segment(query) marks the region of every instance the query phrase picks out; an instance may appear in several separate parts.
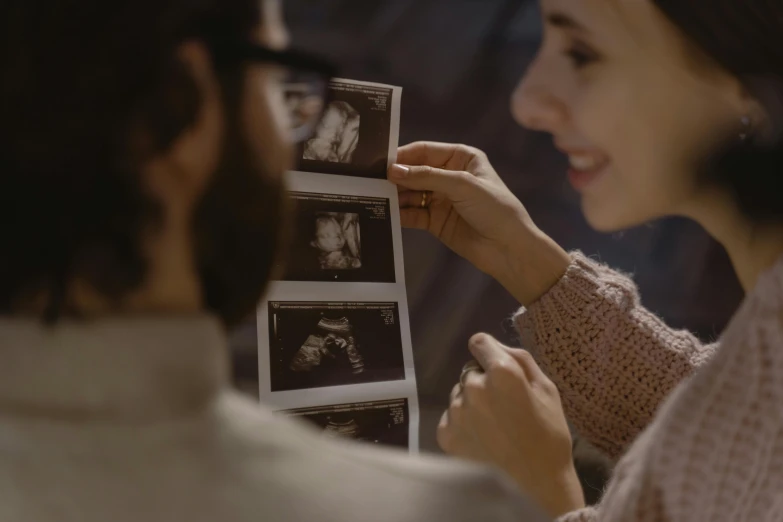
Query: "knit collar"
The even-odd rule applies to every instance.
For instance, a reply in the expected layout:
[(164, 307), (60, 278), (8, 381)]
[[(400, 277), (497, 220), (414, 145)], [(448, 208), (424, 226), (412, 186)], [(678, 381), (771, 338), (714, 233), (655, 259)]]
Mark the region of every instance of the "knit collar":
[(68, 421), (152, 421), (196, 411), (210, 402), (228, 381), (228, 351), (225, 333), (217, 319), (205, 316), (191, 317), (113, 318), (82, 322), (68, 321), (49, 327), (29, 319), (0, 319), (0, 417), (7, 415)]

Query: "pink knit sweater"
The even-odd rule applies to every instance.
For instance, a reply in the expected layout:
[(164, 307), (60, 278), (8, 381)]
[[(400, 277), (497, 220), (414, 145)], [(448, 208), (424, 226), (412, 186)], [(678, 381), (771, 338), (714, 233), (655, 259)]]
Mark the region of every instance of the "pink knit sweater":
[(561, 281), (536, 303), (515, 318), (524, 346), (533, 352), (542, 368), (559, 387), (568, 418), (582, 435), (613, 456), (622, 456), (600, 505), (564, 516), (562, 522), (701, 522), (750, 522), (783, 521), (783, 260), (761, 277), (716, 345), (703, 345), (689, 332), (672, 330), (640, 304), (637, 290), (631, 279), (575, 253), (573, 263)]

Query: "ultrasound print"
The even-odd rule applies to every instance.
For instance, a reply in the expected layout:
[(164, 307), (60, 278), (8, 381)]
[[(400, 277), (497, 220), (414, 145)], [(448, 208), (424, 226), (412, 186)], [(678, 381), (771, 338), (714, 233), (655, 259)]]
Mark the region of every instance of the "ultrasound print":
[(328, 105), (323, 118), (315, 132), (315, 137), (306, 142), (303, 155), (303, 160), (312, 160), (316, 161), (351, 164), (358, 145), (361, 119), (359, 112), (346, 102), (336, 101)]
[(271, 302), (269, 306), (271, 391), (281, 391), (398, 380), (405, 378), (398, 307), (395, 303), (293, 303)]
[(278, 273), (284, 274), (283, 280), (294, 281), (389, 282), (396, 282), (389, 199), (294, 192), (290, 194), (296, 208), (296, 229), (291, 248)]
[(407, 399), (389, 400), (359, 403), (334, 406), (314, 407), (286, 411), (289, 415), (307, 420), (322, 430), (325, 436), (349, 438), (358, 441), (407, 448), (409, 444), (409, 412)]
[(359, 85), (353, 83), (336, 80), (331, 83), (329, 89), (330, 102), (316, 131), (314, 136), (300, 147), (298, 170), (306, 172), (386, 179), (391, 131), (392, 89)]

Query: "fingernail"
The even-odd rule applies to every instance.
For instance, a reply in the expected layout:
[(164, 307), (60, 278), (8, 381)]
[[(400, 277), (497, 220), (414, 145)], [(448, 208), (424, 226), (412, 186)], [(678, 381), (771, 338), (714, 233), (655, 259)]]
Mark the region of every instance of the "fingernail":
[(491, 337), (487, 334), (483, 333), (479, 333), (473, 335), (469, 340), (469, 342), (472, 346), (479, 347), (486, 344), (490, 341)]
[(393, 164), (390, 169), (390, 177), (397, 178), (401, 179), (406, 177), (410, 171), (408, 167), (401, 165), (397, 164)]

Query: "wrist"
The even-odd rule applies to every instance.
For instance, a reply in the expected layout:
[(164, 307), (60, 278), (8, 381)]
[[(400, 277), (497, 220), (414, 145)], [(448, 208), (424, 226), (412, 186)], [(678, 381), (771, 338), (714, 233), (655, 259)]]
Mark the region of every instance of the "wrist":
[(499, 282), (524, 306), (528, 306), (536, 301), (552, 288), (563, 276), (572, 262), (570, 255), (548, 236), (539, 230), (534, 228), (528, 230), (515, 241), (509, 245), (500, 263), (491, 275)]
[(547, 501), (547, 505), (544, 506), (552, 517), (558, 518), (569, 513), (585, 508), (586, 505), (582, 488), (576, 471), (572, 466), (567, 470), (565, 470), (562, 476), (556, 481), (553, 493)]
[(555, 519), (572, 512), (577, 511), (586, 507), (583, 490), (575, 469), (572, 465), (547, 480), (537, 482), (538, 485), (531, 490), (526, 488), (524, 484), (520, 483), (521, 490), (526, 494), (530, 495), (548, 515)]

